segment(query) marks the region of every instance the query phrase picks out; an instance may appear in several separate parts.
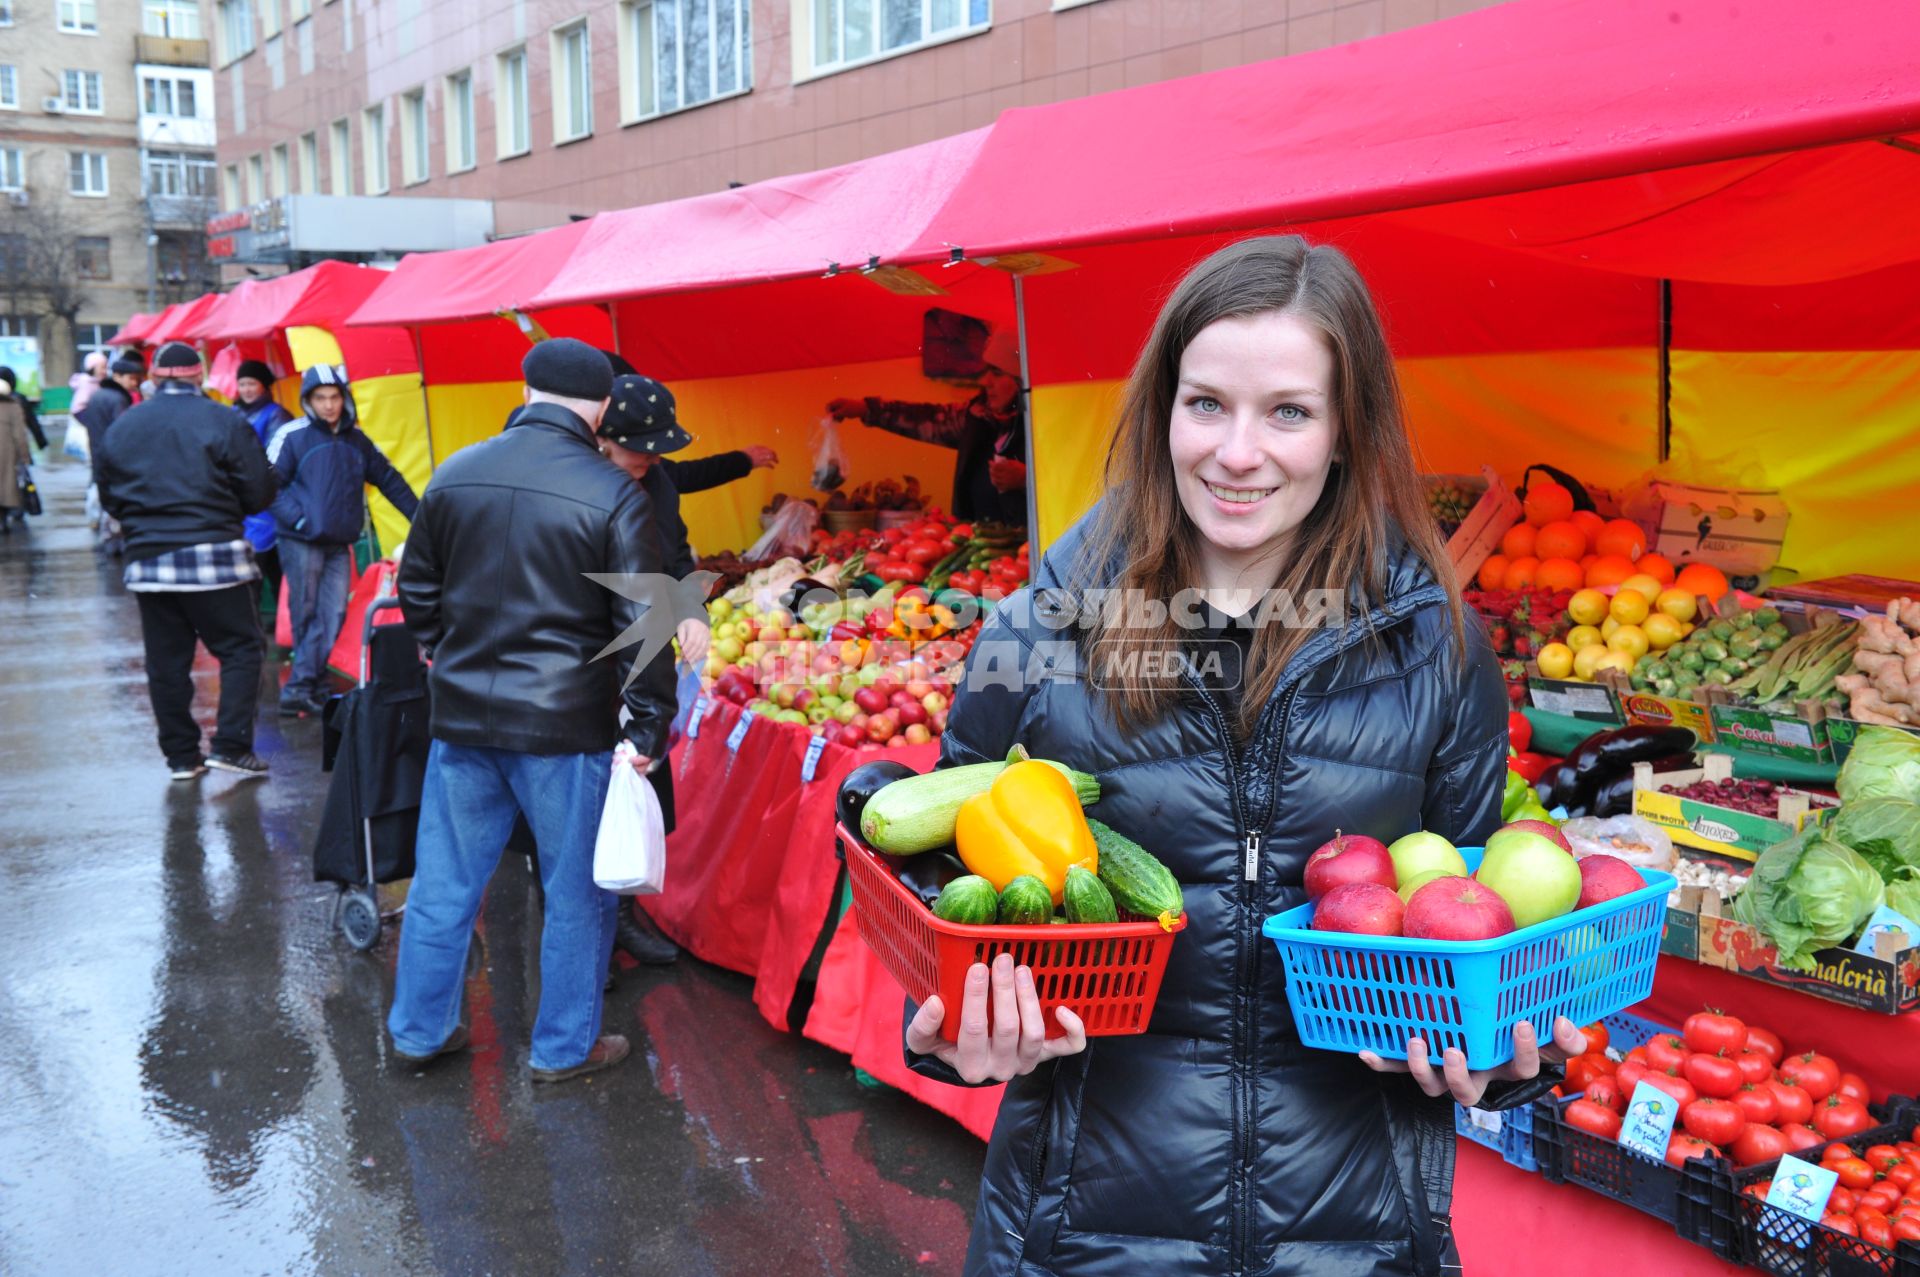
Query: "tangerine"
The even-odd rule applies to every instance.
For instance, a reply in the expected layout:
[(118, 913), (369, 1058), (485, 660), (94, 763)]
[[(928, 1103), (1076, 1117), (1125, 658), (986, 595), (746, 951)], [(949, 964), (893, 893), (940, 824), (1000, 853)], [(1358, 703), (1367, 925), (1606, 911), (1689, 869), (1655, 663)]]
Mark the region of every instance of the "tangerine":
[(1580, 589), (1583, 581), (1583, 574), (1577, 562), (1569, 558), (1542, 558), (1534, 578), (1539, 588), (1557, 591), (1571, 591)]
[(1589, 587), (1601, 587), (1619, 585), (1635, 573), (1631, 560), (1618, 555), (1602, 554), (1586, 567), (1585, 584)]
[(1536, 542), (1537, 530), (1531, 525), (1523, 522), (1515, 525), (1504, 534), (1500, 547), (1500, 552), (1511, 560), (1536, 554)]
[(1630, 561), (1636, 560), (1646, 551), (1645, 532), (1638, 524), (1626, 519), (1615, 519), (1608, 522), (1595, 539), (1595, 549), (1603, 556), (1618, 555)]
[(1490, 591), (1502, 590), (1509, 561), (1507, 555), (1493, 554), (1483, 563), (1477, 575), (1477, 581), (1480, 589)]
[(1513, 590), (1535, 586), (1540, 560), (1536, 557), (1528, 555), (1512, 559), (1508, 565), (1504, 578), (1503, 588)]
[(1527, 523), (1537, 527), (1567, 519), (1573, 512), (1573, 496), (1566, 488), (1550, 480), (1536, 480), (1528, 488), (1523, 504)]
[(1576, 561), (1587, 552), (1588, 544), (1586, 535), (1576, 524), (1563, 520), (1550, 523), (1540, 528), (1535, 541), (1535, 552), (1543, 559), (1563, 558)]
[(1676, 571), (1672, 563), (1666, 556), (1651, 551), (1642, 555), (1635, 563), (1636, 570), (1651, 576), (1663, 586), (1674, 584)]
[(1576, 510), (1568, 517), (1568, 521), (1579, 527), (1591, 546), (1605, 525), (1605, 519), (1592, 510)]
[(1675, 581), (1675, 586), (1691, 595), (1704, 597), (1711, 601), (1718, 601), (1729, 592), (1730, 586), (1726, 576), (1718, 569), (1705, 563), (1691, 563), (1680, 569)]

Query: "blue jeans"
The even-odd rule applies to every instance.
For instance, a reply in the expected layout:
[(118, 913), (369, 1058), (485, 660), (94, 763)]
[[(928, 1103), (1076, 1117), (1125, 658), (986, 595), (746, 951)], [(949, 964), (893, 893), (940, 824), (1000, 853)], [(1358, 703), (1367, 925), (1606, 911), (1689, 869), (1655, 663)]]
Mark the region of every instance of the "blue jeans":
[(387, 1024), (397, 1050), (408, 1055), (431, 1056), (460, 1023), (467, 951), (484, 892), (506, 845), (516, 813), (525, 813), (540, 850), (538, 861), (545, 898), (540, 963), (540, 997), (529, 1062), (536, 1069), (568, 1069), (583, 1063), (600, 1034), (604, 983), (612, 951), (618, 897), (595, 886), (592, 875), (594, 844), (610, 778), (611, 751), (563, 755), (534, 755), (434, 741), (430, 749), (417, 842), (416, 865), (400, 938), (394, 1000)]
[(291, 673), (282, 691), (282, 700), (317, 698), (325, 685), (327, 658), (339, 634), (346, 615), (350, 583), (351, 547), (313, 544), (282, 535), (277, 546), (287, 587), (290, 619), (295, 641)]

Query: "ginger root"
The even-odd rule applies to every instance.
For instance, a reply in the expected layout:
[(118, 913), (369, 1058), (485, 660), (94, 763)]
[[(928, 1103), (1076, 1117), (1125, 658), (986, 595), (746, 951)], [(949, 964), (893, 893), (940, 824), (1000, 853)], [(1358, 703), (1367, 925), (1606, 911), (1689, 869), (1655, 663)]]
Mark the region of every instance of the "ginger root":
[(1835, 679), (1836, 687), (1850, 696), (1849, 717), (1862, 722), (1894, 726), (1920, 725), (1920, 711), (1903, 704), (1895, 704), (1885, 699), (1875, 685), (1864, 674), (1848, 674)]
[(1903, 597), (1893, 600), (1889, 605), (1888, 616), (1909, 631), (1920, 634), (1920, 601)]
[[(1858, 644), (1858, 651), (1897, 654), (1904, 656), (1915, 650), (1915, 641), (1892, 616), (1873, 615), (1862, 619)], [(1889, 604), (1889, 613), (1896, 611), (1896, 604)]]

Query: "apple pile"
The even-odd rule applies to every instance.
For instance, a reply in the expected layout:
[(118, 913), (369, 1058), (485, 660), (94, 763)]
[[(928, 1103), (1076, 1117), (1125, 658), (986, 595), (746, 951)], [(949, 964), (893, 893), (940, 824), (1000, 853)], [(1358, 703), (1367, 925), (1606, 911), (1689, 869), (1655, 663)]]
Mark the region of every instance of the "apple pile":
[(1469, 874), (1465, 859), (1450, 841), (1432, 832), (1415, 832), (1388, 844), (1364, 835), (1337, 834), (1310, 855), (1303, 875), (1309, 898), (1315, 902), (1312, 925), (1316, 930), (1446, 941), (1486, 940), (1642, 889), (1646, 884), (1634, 867), (1613, 856), (1595, 855), (1576, 860), (1564, 835), (1550, 821), (1520, 820), (1504, 826), (1488, 838), (1479, 869)]

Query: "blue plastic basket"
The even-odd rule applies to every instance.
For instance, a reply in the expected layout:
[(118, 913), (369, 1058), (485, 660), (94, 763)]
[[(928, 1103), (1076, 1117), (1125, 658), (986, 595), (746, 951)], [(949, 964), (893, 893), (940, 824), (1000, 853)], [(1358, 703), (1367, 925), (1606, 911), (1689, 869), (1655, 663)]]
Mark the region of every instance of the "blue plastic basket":
[(1455, 1128), (1457, 1134), (1498, 1154), (1510, 1165), (1527, 1172), (1537, 1172), (1538, 1166), (1532, 1141), (1533, 1115), (1530, 1104), (1496, 1112), (1468, 1109), (1455, 1104)]
[[(1670, 874), (1640, 869), (1646, 885), (1642, 890), (1489, 940), (1447, 942), (1311, 930), (1311, 903), (1268, 918), (1262, 927), (1283, 956), (1288, 995), (1298, 1034), (1306, 1046), (1349, 1053), (1368, 1050), (1384, 1058), (1405, 1059), (1408, 1038), (1423, 1037), (1434, 1059), (1449, 1047), (1463, 1051), (1472, 1069), (1494, 1068), (1512, 1058), (1512, 1029), (1521, 1020), (1529, 1020), (1544, 1037), (1558, 1015), (1584, 1025), (1638, 1003), (1651, 994), (1667, 897), (1677, 884)], [(1460, 848), (1470, 869), (1478, 866), (1482, 848)]]

